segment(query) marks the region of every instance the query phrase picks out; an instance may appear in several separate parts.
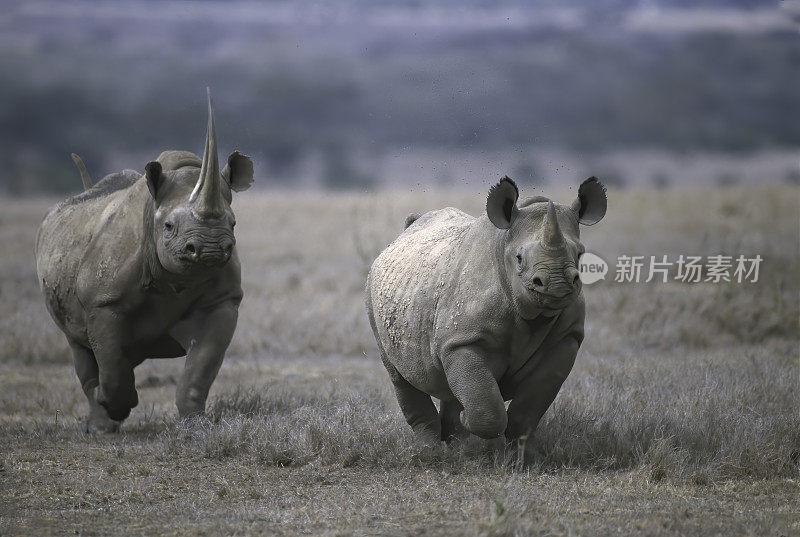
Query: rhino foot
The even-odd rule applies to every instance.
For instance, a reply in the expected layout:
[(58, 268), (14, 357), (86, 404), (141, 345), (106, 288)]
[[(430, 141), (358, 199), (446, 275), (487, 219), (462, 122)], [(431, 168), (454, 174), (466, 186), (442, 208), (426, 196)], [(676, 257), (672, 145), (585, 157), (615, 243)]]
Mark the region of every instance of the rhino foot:
[(190, 428), (195, 427), (201, 427), (210, 425), (213, 421), (203, 412), (189, 413), (191, 414), (181, 415), (179, 413), (178, 419), (186, 426)]
[(441, 444), (441, 431), (436, 427), (429, 426), (429, 424), (418, 424), (412, 428), (414, 433), (415, 443), (418, 448), (425, 449), (433, 447), (439, 447)]
[(116, 433), (120, 431), (121, 422), (113, 420), (107, 417), (99, 416), (91, 416), (86, 419), (84, 426), (84, 432), (88, 434), (105, 433)]
[(86, 434), (103, 433), (114, 433), (119, 431), (121, 425), (121, 421), (112, 419), (105, 408), (97, 402), (96, 397), (98, 389), (95, 385), (93, 388), (89, 387), (85, 389), (89, 406), (89, 413), (84, 423), (83, 430)]
[(441, 437), (448, 445), (462, 443), (466, 441), (469, 437), (469, 433), (460, 421), (460, 414), (464, 409), (456, 399), (451, 401), (442, 401), (439, 414), (441, 426)]
[(532, 437), (528, 436), (524, 436), (513, 440), (506, 444), (506, 460), (510, 463), (512, 467), (518, 470), (525, 470), (533, 468), (539, 465), (542, 460), (542, 456), (533, 446)]
[(135, 389), (128, 390), (128, 393), (123, 393), (120, 389), (105, 391), (101, 384), (96, 390), (95, 397), (98, 404), (104, 408), (111, 420), (116, 421), (122, 421), (130, 415), (131, 409), (138, 405), (138, 395)]
[(178, 414), (181, 419), (191, 419), (197, 417), (201, 418), (205, 416), (205, 411), (207, 392), (204, 394), (193, 388), (185, 388), (180, 384), (177, 391), (177, 396), (176, 405), (178, 409)]
[(504, 408), (501, 403), (497, 409), (492, 409), (493, 411), (470, 412), (466, 409), (460, 413), (460, 422), (467, 431), (481, 438), (488, 440), (494, 439), (503, 435), (506, 429), (507, 423), (507, 416)]

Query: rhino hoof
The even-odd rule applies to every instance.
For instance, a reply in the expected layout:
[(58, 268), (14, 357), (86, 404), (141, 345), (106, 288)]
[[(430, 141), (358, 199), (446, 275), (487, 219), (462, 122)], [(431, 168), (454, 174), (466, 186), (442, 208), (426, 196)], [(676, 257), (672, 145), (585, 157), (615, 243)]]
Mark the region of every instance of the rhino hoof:
[(138, 395), (135, 389), (131, 390), (126, 396), (121, 395), (121, 390), (112, 390), (107, 393), (101, 384), (96, 390), (96, 402), (105, 409), (109, 417), (115, 421), (122, 421), (130, 415), (132, 409), (138, 405)]
[(507, 418), (504, 408), (502, 412), (498, 412), (494, 414), (487, 413), (476, 416), (480, 419), (469, 419), (465, 411), (460, 412), (460, 422), (465, 427), (468, 432), (486, 440), (491, 440), (502, 436), (506, 428), (507, 422)]
[(87, 418), (84, 428), (84, 432), (88, 434), (94, 434), (101, 433), (110, 434), (119, 432), (120, 428), (120, 423), (112, 420), (94, 421)]
[(211, 419), (203, 412), (190, 412), (192, 413), (180, 414), (179, 412), (179, 419), (185, 424), (189, 426), (201, 426), (208, 425), (212, 423)]
[(506, 446), (507, 452), (507, 458), (515, 469), (522, 470), (526, 470), (535, 468), (540, 465), (542, 458), (541, 454), (533, 447), (532, 438), (526, 437), (522, 437), (521, 439), (513, 440)]
[(418, 426), (413, 429), (415, 442), (417, 449), (423, 449), (438, 448), (441, 444), (441, 433), (437, 428), (426, 426)]
[(122, 421), (126, 419), (131, 414), (131, 409), (127, 407), (116, 407), (104, 406), (110, 418), (115, 421)]

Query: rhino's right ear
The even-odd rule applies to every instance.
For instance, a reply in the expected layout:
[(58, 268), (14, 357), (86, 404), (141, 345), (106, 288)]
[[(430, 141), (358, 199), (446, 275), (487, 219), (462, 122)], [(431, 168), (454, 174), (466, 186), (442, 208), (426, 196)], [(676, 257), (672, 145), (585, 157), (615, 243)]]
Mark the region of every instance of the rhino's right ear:
[(252, 160), (238, 151), (234, 151), (228, 158), (226, 167), (222, 170), (221, 175), (229, 185), (231, 189), (237, 192), (247, 190), (252, 185), (253, 181), (254, 169)]
[(506, 229), (510, 228), (519, 211), (516, 204), (519, 194), (518, 188), (512, 179), (506, 176), (501, 179), (497, 184), (492, 186), (489, 191), (486, 206), (487, 215), (491, 222), (499, 229)]
[(584, 225), (593, 225), (600, 221), (605, 215), (607, 208), (607, 201), (606, 190), (596, 177), (591, 177), (584, 181), (579, 188), (578, 197), (571, 206), (571, 209), (576, 212), (580, 223)]
[(161, 164), (157, 161), (152, 161), (145, 166), (146, 172), (145, 174), (147, 185), (153, 199), (156, 199), (158, 190), (163, 186), (164, 178)]

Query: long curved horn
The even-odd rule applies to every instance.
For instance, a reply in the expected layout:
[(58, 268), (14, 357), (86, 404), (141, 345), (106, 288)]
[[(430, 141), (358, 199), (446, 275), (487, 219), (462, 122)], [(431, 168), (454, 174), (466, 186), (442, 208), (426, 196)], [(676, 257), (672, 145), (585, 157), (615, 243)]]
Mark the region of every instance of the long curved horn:
[(547, 213), (544, 220), (544, 225), (542, 237), (542, 244), (549, 248), (559, 248), (566, 245), (565, 241), (560, 229), (554, 205), (552, 201), (548, 199), (548, 206)]
[(189, 198), (190, 203), (195, 205), (193, 210), (198, 216), (206, 218), (219, 218), (226, 212), (220, 185), (221, 178), (219, 167), (213, 110), (210, 88), (207, 88), (208, 100), (208, 119), (207, 134), (200, 175), (194, 189)]

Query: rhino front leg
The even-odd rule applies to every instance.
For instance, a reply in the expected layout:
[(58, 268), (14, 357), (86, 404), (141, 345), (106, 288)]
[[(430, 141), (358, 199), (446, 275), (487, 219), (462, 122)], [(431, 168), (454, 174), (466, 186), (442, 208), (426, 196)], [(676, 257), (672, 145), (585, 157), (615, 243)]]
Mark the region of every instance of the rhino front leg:
[(73, 361), (76, 372), (89, 405), (89, 413), (84, 430), (89, 433), (98, 432), (115, 432), (119, 430), (120, 423), (111, 419), (105, 409), (95, 400), (95, 392), (99, 384), (99, 373), (97, 363), (91, 350), (73, 341), (69, 341), (73, 356)]
[(430, 396), (411, 385), (388, 360), (385, 356), (381, 356), (394, 387), (398, 403), (407, 422), (411, 427), (418, 441), (425, 446), (438, 446), (441, 441), (441, 428), (436, 408)]
[(464, 409), (459, 420), (469, 432), (485, 439), (492, 439), (501, 436), (506, 429), (507, 418), (504, 401), (495, 378), (481, 355), (476, 351), (469, 348), (458, 348), (443, 357), (442, 362), (450, 389)]
[(122, 336), (125, 322), (117, 313), (106, 309), (99, 309), (90, 314), (87, 330), (92, 351), (96, 360), (98, 370), (99, 384), (94, 393), (96, 402), (105, 409), (112, 420), (121, 421), (127, 418), (130, 414), (131, 409), (138, 405), (138, 395), (135, 388), (135, 381), (133, 367), (124, 354), (122, 348)]
[(238, 302), (226, 302), (212, 309), (204, 309), (196, 311), (187, 319), (179, 324), (171, 333), (188, 351), (183, 374), (177, 388), (176, 400), (179, 416), (183, 418), (193, 415), (203, 415), (209, 391), (218, 373), (235, 330), (238, 317)]
[(439, 413), (441, 425), (442, 439), (449, 444), (455, 440), (464, 440), (468, 437), (469, 433), (460, 421), (461, 412), (465, 409), (458, 400), (442, 400)]
[[(536, 367), (525, 377), (516, 382), (516, 393), (509, 406), (508, 413), (508, 426), (505, 434), (507, 439), (515, 442), (522, 436), (530, 437), (537, 427), (541, 419), (554, 400), (562, 385), (572, 369), (580, 343), (577, 338), (569, 336), (552, 347), (544, 351), (545, 355)], [(526, 442), (523, 456), (526, 463), (531, 463), (533, 459), (533, 442)]]

